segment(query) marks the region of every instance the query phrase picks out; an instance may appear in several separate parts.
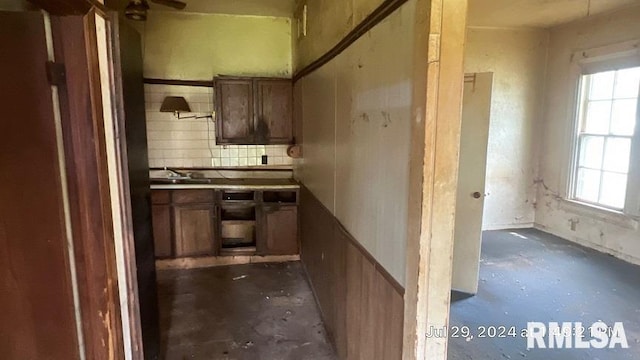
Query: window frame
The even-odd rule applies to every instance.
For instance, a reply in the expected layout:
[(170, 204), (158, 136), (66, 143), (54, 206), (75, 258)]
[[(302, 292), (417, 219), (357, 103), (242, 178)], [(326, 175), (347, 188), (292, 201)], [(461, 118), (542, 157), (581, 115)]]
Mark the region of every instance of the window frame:
[[(586, 50), (578, 51), (572, 54), (571, 59), (572, 68), (571, 77), (573, 87), (573, 96), (570, 96), (572, 109), (570, 113), (572, 117), (569, 142), (570, 153), (568, 158), (565, 195), (565, 200), (599, 210), (636, 217), (640, 217), (640, 93), (637, 100), (636, 124), (634, 133), (631, 138), (630, 162), (627, 177), (627, 186), (624, 205), (621, 209), (577, 198), (576, 193), (578, 166), (582, 133), (583, 118), (586, 104), (585, 97), (586, 93), (584, 81), (584, 76), (601, 72), (636, 67), (640, 67), (640, 40), (634, 40), (618, 44)], [(605, 139), (612, 134), (602, 135)]]

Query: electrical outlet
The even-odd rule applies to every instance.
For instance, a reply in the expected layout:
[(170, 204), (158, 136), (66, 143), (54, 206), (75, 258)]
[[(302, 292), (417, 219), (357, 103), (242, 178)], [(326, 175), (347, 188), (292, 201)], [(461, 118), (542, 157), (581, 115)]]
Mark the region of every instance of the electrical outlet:
[(261, 164), (263, 165), (267, 165), (268, 163), (268, 156), (266, 155), (262, 155), (261, 158)]

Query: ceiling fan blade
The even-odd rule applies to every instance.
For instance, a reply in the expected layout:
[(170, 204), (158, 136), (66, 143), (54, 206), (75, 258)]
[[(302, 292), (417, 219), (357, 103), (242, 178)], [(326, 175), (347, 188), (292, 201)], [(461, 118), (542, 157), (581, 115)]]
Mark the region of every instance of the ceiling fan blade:
[(187, 4), (183, 2), (175, 0), (150, 0), (151, 2), (162, 5), (166, 6), (171, 7), (178, 10), (183, 10), (186, 6)]

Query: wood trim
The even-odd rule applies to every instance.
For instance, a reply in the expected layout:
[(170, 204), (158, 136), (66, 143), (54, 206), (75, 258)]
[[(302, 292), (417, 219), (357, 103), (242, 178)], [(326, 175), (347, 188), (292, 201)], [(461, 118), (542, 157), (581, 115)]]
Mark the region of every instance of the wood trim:
[(121, 209), (123, 244), (123, 252), (125, 264), (125, 274), (127, 281), (127, 292), (128, 314), (130, 334), (132, 360), (144, 360), (144, 349), (140, 307), (139, 292), (135, 246), (135, 233), (132, 209), (132, 199), (130, 185), (130, 175), (128, 164), (125, 105), (122, 68), (121, 60), (122, 56), (119, 43), (120, 25), (117, 12), (108, 13), (107, 23), (108, 47), (112, 79), (110, 83), (111, 87), (114, 128), (116, 158), (119, 176), (118, 181), (119, 194)]
[(408, 0), (386, 0), (374, 10), (359, 24), (352, 30), (337, 44), (323, 55), (296, 73), (293, 77), (294, 84), (300, 79), (318, 69), (330, 61), (345, 50), (362, 36), (390, 15)]
[(34, 4), (50, 13), (52, 15), (62, 16), (69, 15), (83, 15), (89, 13), (89, 11), (96, 11), (101, 14), (106, 14), (108, 10), (105, 5), (96, 0), (29, 0)]
[(144, 84), (163, 85), (192, 86), (201, 87), (214, 87), (215, 79), (234, 80), (291, 80), (291, 78), (281, 77), (247, 77), (227, 75), (217, 75), (214, 79), (210, 80), (188, 80), (172, 79), (150, 78), (144, 78)]
[(144, 84), (165, 85), (192, 86), (201, 87), (214, 87), (214, 83), (213, 80), (180, 80), (170, 79), (148, 78), (144, 78)]
[(257, 263), (281, 262), (300, 261), (300, 255), (269, 255), (265, 256), (253, 255), (249, 255), (245, 256), (216, 256), (194, 257), (190, 257), (170, 259), (162, 259), (156, 260), (156, 270), (179, 269), (188, 269), (212, 267)]
[(415, 21), (412, 107), (411, 146), (409, 189), (410, 194), (408, 226), (406, 287), (405, 302), (403, 360), (447, 359), (447, 338), (427, 337), (430, 328), (439, 328), (448, 326), (450, 299), (458, 159), (464, 74), (463, 67), (464, 45), (466, 30), (467, 0), (417, 0)]
[(76, 15), (52, 18), (55, 58), (64, 63), (66, 68), (66, 84), (59, 87), (61, 115), (68, 181), (70, 206), (82, 319), (82, 328), (87, 359), (108, 359), (123, 358), (123, 345), (116, 271), (113, 227), (112, 223), (102, 108), (95, 27), (95, 13), (91, 11), (85, 16)]

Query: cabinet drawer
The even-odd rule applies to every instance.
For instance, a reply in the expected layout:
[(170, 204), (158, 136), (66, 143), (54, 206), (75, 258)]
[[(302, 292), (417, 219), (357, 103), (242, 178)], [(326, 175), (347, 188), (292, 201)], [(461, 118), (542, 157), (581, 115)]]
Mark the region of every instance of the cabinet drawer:
[(201, 203), (214, 203), (214, 190), (174, 190), (172, 197), (174, 203), (178, 204)]
[(168, 190), (152, 190), (151, 193), (151, 200), (152, 204), (166, 204), (170, 203), (170, 191)]

